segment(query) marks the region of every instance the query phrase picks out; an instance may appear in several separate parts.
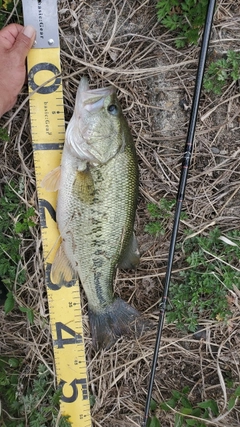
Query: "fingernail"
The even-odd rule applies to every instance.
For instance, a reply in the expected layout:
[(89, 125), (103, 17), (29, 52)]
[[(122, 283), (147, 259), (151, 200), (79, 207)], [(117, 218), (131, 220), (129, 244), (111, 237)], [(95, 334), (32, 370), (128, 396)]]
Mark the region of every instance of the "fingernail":
[(23, 33), (24, 35), (31, 39), (35, 36), (36, 30), (30, 25), (28, 25), (24, 28)]

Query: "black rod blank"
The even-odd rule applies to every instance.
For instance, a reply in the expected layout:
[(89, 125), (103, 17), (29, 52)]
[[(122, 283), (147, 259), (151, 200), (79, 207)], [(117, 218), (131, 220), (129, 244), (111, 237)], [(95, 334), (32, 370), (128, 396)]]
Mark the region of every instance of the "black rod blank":
[(165, 279), (165, 283), (160, 309), (158, 326), (154, 352), (147, 396), (142, 427), (146, 427), (147, 425), (151, 399), (158, 356), (160, 345), (163, 326), (169, 289), (173, 262), (180, 217), (185, 191), (188, 172), (191, 160), (198, 110), (202, 85), (205, 66), (213, 19), (216, 0), (209, 0), (205, 23), (197, 72), (194, 92), (190, 118), (184, 153), (182, 164), (181, 173), (176, 201), (177, 202), (176, 207), (171, 238)]

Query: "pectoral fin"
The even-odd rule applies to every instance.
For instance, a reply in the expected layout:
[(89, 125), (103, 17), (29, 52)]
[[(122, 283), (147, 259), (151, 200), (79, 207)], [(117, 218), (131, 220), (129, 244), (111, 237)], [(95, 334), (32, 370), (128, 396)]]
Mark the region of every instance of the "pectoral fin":
[(132, 269), (136, 268), (139, 263), (140, 259), (140, 255), (136, 238), (135, 233), (133, 233), (129, 243), (121, 258), (119, 263), (118, 266), (120, 269)]
[(55, 191), (59, 190), (60, 180), (61, 172), (61, 168), (59, 165), (58, 167), (54, 169), (45, 176), (40, 185), (48, 191)]
[(63, 249), (63, 245), (61, 244), (56, 254), (54, 261), (52, 265), (50, 278), (51, 278), (52, 283), (57, 284), (60, 286), (65, 286), (72, 280), (76, 277), (76, 275)]
[(91, 172), (88, 168), (83, 171), (77, 171), (76, 174), (75, 180), (73, 186), (73, 194), (85, 203), (92, 203), (94, 198), (94, 183)]

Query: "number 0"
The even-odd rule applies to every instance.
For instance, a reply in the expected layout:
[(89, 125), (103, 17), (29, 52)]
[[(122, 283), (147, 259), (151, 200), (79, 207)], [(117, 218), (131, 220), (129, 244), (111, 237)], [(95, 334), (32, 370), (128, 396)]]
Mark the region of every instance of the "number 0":
[(49, 71), (53, 73), (56, 76), (60, 74), (59, 70), (54, 64), (42, 62), (35, 65), (30, 69), (28, 76), (29, 82), (29, 86), (30, 86), (32, 90), (36, 90), (41, 94), (47, 94), (55, 92), (57, 90), (61, 83), (61, 79), (60, 77), (56, 77), (53, 83), (49, 86), (45, 86), (41, 87), (35, 82), (34, 78), (37, 73), (43, 71)]

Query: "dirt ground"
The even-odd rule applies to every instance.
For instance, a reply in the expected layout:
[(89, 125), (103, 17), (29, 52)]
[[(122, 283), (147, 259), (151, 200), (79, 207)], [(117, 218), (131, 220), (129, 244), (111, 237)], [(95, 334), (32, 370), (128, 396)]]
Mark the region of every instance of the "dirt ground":
[[(108, 351), (93, 352), (89, 332), (86, 300), (83, 294), (83, 315), (90, 393), (96, 398), (92, 411), (93, 427), (116, 427), (141, 426), (155, 341), (160, 300), (162, 293), (172, 226), (172, 217), (166, 223), (166, 233), (156, 239), (143, 230), (150, 218), (146, 207), (148, 202), (158, 203), (162, 198), (175, 199), (177, 191), (194, 87), (200, 45), (177, 50), (174, 43), (175, 36), (156, 21), (156, 1), (150, 0), (105, 0), (79, 1), (61, 0), (59, 4), (59, 18), (65, 114), (67, 124), (72, 114), (77, 86), (82, 75), (88, 75), (92, 89), (110, 84), (116, 87), (124, 113), (128, 120), (137, 148), (140, 176), (140, 188), (136, 221), (136, 231), (141, 253), (140, 267), (135, 271), (119, 271), (116, 280), (116, 293), (135, 307), (152, 321), (152, 330), (136, 341), (124, 338)], [(220, 97), (202, 92), (192, 160), (183, 207), (188, 217), (181, 221), (177, 242), (184, 240), (183, 231), (187, 229), (193, 233), (203, 233), (217, 226), (224, 232), (239, 229), (240, 181), (239, 157), (240, 153), (239, 83), (229, 83)], [(204, 338), (198, 339), (191, 334), (184, 334), (173, 324), (165, 323), (156, 374), (153, 396), (158, 403), (169, 399), (172, 390), (182, 390), (185, 385), (190, 387), (190, 398), (193, 403), (214, 398), (220, 407), (220, 416), (210, 419), (210, 426), (240, 426), (239, 405), (228, 414), (227, 403), (232, 390), (226, 389), (223, 379), (224, 373), (230, 372), (236, 386), (240, 383), (239, 364), (240, 339), (239, 326), (239, 293), (232, 311), (231, 324), (200, 317), (199, 324), (205, 331)], [(0, 307), (1, 326), (0, 337), (3, 344), (2, 354), (21, 355), (33, 375), (40, 360), (54, 372), (54, 364), (48, 315), (48, 306), (44, 280), (44, 273), (39, 226), (32, 229), (32, 239), (23, 242), (22, 262), (29, 278), (15, 297), (34, 310), (35, 322), (32, 326), (27, 323), (25, 314), (17, 311), (6, 316)], [(1, 184), (20, 176), (25, 188), (24, 201), (27, 206), (35, 206), (38, 219), (38, 209), (31, 141), (31, 135), (28, 104), (23, 104), (18, 113), (10, 112), (1, 119), (1, 126), (6, 124), (12, 141), (4, 145), (1, 157)], [(240, 1), (219, 0), (215, 14), (208, 61), (225, 54), (229, 49), (240, 50), (239, 28), (240, 22)], [(157, 415), (163, 427), (174, 427), (174, 411), (157, 410)], [(175, 256), (172, 278), (173, 282), (178, 280), (180, 267), (184, 265), (184, 253), (178, 250)], [(18, 108), (25, 99), (28, 91), (25, 86), (18, 102)]]

